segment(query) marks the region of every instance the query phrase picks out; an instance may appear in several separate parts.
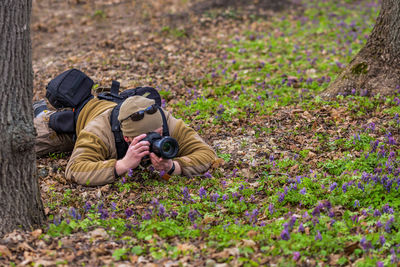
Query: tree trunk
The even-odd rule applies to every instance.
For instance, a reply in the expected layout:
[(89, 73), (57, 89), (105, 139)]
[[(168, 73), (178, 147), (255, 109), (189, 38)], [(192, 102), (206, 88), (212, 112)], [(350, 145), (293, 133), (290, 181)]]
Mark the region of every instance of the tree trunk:
[(379, 93), (382, 95), (392, 95), (399, 89), (400, 83), (400, 0), (383, 0), (380, 13), (367, 43), (336, 79), (321, 95), (326, 98), (332, 98), (339, 94), (347, 95), (355, 91), (362, 95), (375, 95)]
[(0, 34), (1, 38), (0, 47), (0, 163), (0, 236), (17, 228), (28, 229), (44, 223), (44, 213), (36, 173), (36, 158), (34, 150), (35, 134), (33, 123), (32, 97), (33, 91), (33, 75), (31, 55), (30, 24), (31, 0), (0, 0)]

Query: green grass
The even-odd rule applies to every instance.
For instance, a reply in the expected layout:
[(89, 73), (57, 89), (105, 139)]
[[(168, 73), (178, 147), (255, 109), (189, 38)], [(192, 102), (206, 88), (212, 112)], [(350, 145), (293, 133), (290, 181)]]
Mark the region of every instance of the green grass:
[[(217, 169), (201, 178), (174, 177), (167, 183), (145, 172), (136, 175), (135, 179), (127, 177), (111, 186), (112, 196), (104, 200), (103, 206), (93, 202), (90, 209), (84, 210), (84, 203), (73, 205), (82, 216), (79, 220), (71, 213), (61, 215), (62, 221), (50, 224), (47, 235), (61, 236), (102, 227), (112, 236), (126, 241), (124, 247), (115, 249), (112, 255), (115, 261), (125, 260), (131, 255), (147, 255), (156, 260), (168, 257), (176, 260), (186, 255), (196, 256), (192, 248), (185, 250), (178, 245), (183, 243), (204, 244), (196, 250), (206, 256), (209, 250), (217, 253), (236, 248), (217, 261), (235, 264), (237, 260), (246, 266), (262, 265), (261, 258), (268, 257), (279, 265), (294, 266), (312, 259), (321, 264), (330, 264), (330, 255), (338, 255), (336, 265), (375, 266), (379, 260), (389, 267), (393, 253), (400, 241), (399, 224), (398, 175), (396, 171), (399, 167), (397, 144), (391, 144), (388, 133), (399, 129), (397, 96), (385, 99), (378, 96), (371, 98), (361, 96), (362, 92), (355, 92), (350, 96), (340, 96), (334, 101), (324, 101), (316, 95), (324, 90), (340, 71), (363, 46), (377, 16), (377, 8), (346, 1), (307, 1), (304, 13), (299, 15), (288, 14), (269, 18), (268, 27), (259, 32), (244, 31), (232, 36), (228, 43), (220, 44), (225, 53), (210, 63), (213, 71), (197, 82), (173, 107), (177, 116), (204, 129), (217, 129), (227, 132), (242, 127), (244, 134), (253, 129), (256, 138), (262, 138), (268, 143), (268, 137), (276, 137), (275, 150), (297, 137), (303, 140), (297, 150), (277, 152), (273, 151), (256, 159), (257, 166), (247, 166), (232, 154), (217, 148), (217, 153), (230, 167)], [(300, 110), (299, 115), (293, 115), (292, 127), (282, 136), (281, 124), (273, 122), (284, 108)], [(340, 116), (329, 115), (323, 124), (333, 132), (324, 131), (316, 132), (313, 123), (321, 113), (332, 114), (332, 110), (340, 110)], [(373, 126), (367, 119), (382, 115), (391, 117), (386, 124)], [(185, 33), (175, 29), (165, 28), (163, 33), (180, 39)], [(301, 114), (305, 111), (316, 114), (312, 121), (305, 123)], [(62, 204), (78, 201), (65, 192)], [(140, 198), (133, 200), (124, 198), (133, 192), (140, 193)], [(242, 141), (240, 148), (246, 150), (251, 144)], [(47, 205), (54, 210), (54, 198)], [(349, 252), (350, 244), (358, 244), (356, 248)], [(385, 236), (385, 244), (380, 244), (380, 236)], [(170, 91), (161, 91), (165, 98)], [(283, 236), (286, 228), (289, 238)], [(374, 144), (378, 139), (379, 145), (374, 148)], [(292, 259), (299, 252), (298, 260)], [(388, 190), (388, 181), (393, 182)], [(308, 141), (314, 147), (306, 146)]]

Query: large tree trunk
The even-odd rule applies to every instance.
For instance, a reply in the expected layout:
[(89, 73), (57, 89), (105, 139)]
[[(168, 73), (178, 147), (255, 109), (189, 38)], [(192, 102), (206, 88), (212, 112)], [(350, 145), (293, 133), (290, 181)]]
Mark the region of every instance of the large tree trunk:
[(382, 95), (390, 95), (399, 89), (400, 83), (400, 0), (383, 0), (380, 13), (367, 43), (331, 85), (322, 93), (322, 97), (331, 98), (339, 94), (348, 95), (354, 90), (362, 95), (375, 95), (379, 93)]
[(30, 22), (31, 0), (0, 0), (0, 34), (1, 38), (0, 47), (0, 176), (0, 236), (18, 227), (28, 229), (44, 223), (44, 214), (36, 173), (36, 159), (34, 150), (35, 134), (33, 123), (32, 99), (33, 89), (33, 74), (31, 58)]

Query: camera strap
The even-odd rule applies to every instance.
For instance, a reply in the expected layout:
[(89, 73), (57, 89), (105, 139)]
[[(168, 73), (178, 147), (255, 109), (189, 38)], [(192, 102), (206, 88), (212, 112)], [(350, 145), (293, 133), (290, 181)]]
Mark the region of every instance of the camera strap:
[(158, 107), (158, 111), (159, 109), (162, 118), (163, 124), (163, 129), (162, 136), (169, 136), (169, 130), (165, 114), (161, 107), (159, 105)]

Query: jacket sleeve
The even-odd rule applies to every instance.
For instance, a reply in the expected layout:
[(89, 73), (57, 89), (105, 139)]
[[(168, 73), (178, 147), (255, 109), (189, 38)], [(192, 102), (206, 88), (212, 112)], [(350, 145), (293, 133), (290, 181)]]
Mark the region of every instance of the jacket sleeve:
[(80, 133), (78, 137), (72, 154), (66, 168), (66, 178), (79, 184), (91, 186), (102, 185), (114, 182), (115, 178), (115, 166), (116, 162), (115, 147), (114, 141), (111, 130), (108, 123), (102, 123), (101, 118), (96, 119), (89, 123)]
[(179, 151), (178, 155), (175, 159), (180, 165), (182, 170), (182, 174), (186, 176), (191, 176), (198, 175), (202, 174), (208, 170), (217, 157), (213, 149), (198, 135), (196, 131), (186, 125), (182, 120), (173, 118), (172, 115), (168, 114), (168, 125), (171, 126), (170, 132), (172, 132), (171, 136), (177, 140), (179, 145)]

